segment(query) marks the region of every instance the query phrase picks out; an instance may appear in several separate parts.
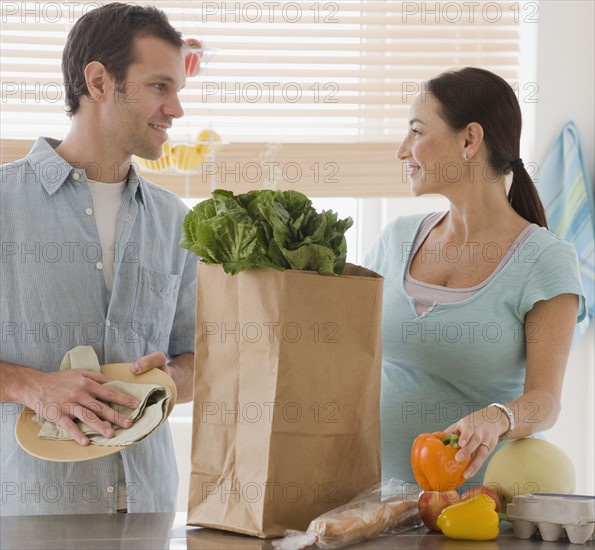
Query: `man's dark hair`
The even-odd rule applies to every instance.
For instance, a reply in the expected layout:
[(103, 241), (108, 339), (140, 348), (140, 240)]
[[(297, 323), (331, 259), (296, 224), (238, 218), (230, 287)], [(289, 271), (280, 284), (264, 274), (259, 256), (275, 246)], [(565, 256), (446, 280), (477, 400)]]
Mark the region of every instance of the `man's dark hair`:
[(68, 35), (62, 58), (62, 70), (65, 84), (66, 100), (66, 109), (69, 116), (73, 116), (79, 108), (81, 97), (89, 93), (85, 81), (84, 70), (88, 63), (98, 60), (115, 79), (119, 91), (123, 89), (129, 66), (136, 61), (136, 53), (134, 49), (134, 41), (136, 37), (150, 36), (162, 39), (181, 49), (184, 45), (181, 34), (172, 27), (164, 12), (154, 7), (145, 7), (132, 4), (112, 3), (88, 12), (77, 20)]

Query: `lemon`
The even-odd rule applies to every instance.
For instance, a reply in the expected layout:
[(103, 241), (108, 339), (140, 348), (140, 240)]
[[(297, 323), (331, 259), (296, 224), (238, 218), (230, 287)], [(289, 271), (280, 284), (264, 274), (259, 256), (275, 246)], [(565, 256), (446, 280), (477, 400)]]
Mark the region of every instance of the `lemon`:
[(212, 154), (216, 153), (219, 149), (221, 145), (215, 145), (222, 141), (221, 137), (218, 133), (213, 130), (205, 129), (200, 132), (197, 137), (197, 140), (202, 148), (202, 154), (207, 158), (211, 157)]
[(208, 129), (204, 129), (198, 134), (197, 141), (200, 142), (221, 142), (222, 140), (221, 136), (213, 130)]
[(202, 164), (206, 159), (203, 153), (203, 151), (199, 150), (197, 146), (186, 144), (180, 144), (173, 147), (172, 152), (172, 156), (173, 164), (178, 171), (185, 172), (190, 172), (199, 169)]

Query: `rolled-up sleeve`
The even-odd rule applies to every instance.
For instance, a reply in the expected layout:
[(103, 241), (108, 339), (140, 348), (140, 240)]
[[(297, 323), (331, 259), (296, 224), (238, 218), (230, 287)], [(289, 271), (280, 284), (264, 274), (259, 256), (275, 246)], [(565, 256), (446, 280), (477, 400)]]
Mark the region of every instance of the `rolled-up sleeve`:
[(196, 285), (198, 257), (189, 251), (188, 251), (182, 276), (181, 286), (179, 291), (175, 316), (170, 337), (168, 355), (173, 356), (188, 352), (194, 352), (195, 338), (196, 292)]

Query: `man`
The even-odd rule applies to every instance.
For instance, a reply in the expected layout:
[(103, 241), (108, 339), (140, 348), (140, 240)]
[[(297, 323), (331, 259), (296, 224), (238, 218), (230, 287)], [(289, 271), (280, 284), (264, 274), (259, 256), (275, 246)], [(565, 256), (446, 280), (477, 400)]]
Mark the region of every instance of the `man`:
[(177, 197), (140, 177), (130, 162), (133, 154), (153, 160), (159, 157), (173, 119), (184, 115), (177, 95), (185, 83), (183, 40), (158, 9), (115, 3), (88, 12), (73, 26), (64, 49), (62, 66), (65, 80), (67, 110), (73, 124), (63, 142), (39, 137), (26, 159), (2, 166), (0, 181), (2, 254), (0, 288), (3, 333), (0, 348), (0, 399), (2, 406), (0, 474), (2, 486), (1, 515), (89, 513), (175, 511), (178, 479), (170, 431), (167, 422), (143, 441), (115, 455), (87, 462), (59, 463), (39, 460), (24, 452), (15, 441), (14, 427), (23, 404), (49, 419), (58, 422), (81, 446), (90, 443), (74, 422), (80, 418), (109, 438), (114, 432), (102, 419), (127, 427), (130, 421), (103, 403), (135, 404), (131, 396), (105, 388), (106, 377), (92, 372), (58, 371), (64, 353), (79, 345), (92, 345), (101, 364), (130, 362), (136, 375), (156, 367), (172, 375), (178, 390), (178, 403), (192, 400), (196, 257), (178, 246), (185, 208)]

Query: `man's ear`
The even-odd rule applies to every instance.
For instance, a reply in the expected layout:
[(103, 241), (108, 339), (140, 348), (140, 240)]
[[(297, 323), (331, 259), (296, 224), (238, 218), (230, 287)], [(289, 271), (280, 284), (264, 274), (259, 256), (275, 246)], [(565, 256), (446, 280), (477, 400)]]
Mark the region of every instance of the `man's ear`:
[(98, 61), (91, 61), (85, 68), (84, 73), (89, 99), (93, 102), (99, 102), (103, 96), (104, 97), (107, 91), (108, 75), (104, 65)]

